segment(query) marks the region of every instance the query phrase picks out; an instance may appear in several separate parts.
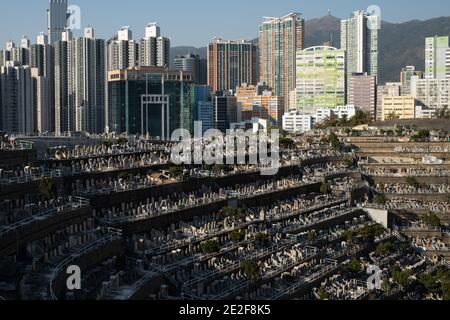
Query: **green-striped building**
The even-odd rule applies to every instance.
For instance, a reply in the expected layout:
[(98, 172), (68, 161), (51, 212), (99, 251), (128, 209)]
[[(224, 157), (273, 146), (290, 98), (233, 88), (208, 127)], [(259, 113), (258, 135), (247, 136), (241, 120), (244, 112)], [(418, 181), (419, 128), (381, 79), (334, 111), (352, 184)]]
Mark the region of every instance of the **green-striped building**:
[(296, 72), (297, 72), (296, 88), (297, 108), (319, 107), (324, 108), (334, 108), (345, 105), (345, 90), (346, 60), (345, 51), (326, 46), (318, 46), (305, 49), (297, 52)]

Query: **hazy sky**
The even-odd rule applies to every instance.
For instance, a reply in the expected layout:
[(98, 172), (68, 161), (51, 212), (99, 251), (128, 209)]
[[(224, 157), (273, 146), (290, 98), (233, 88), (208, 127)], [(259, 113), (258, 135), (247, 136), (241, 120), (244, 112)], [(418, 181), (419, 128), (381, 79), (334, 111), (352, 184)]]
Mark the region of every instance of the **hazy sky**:
[[(380, 0), (376, 1), (366, 0), (215, 0), (69, 0), (69, 3), (79, 5), (82, 10), (82, 25), (92, 25), (95, 29), (97, 38), (108, 38), (117, 32), (120, 27), (128, 25), (132, 27), (134, 39), (138, 39), (142, 36), (146, 23), (157, 21), (161, 27), (163, 35), (170, 37), (172, 41), (172, 46), (187, 45), (204, 46), (215, 36), (231, 39), (252, 39), (257, 36), (258, 26), (264, 16), (281, 16), (295, 11), (303, 13), (306, 19), (310, 19), (323, 16), (330, 9), (333, 15), (342, 18), (349, 17), (351, 12), (358, 9), (366, 9), (369, 5), (376, 4), (381, 8), (382, 19), (391, 22), (401, 22), (416, 19), (422, 20), (442, 16), (450, 16), (450, 0)], [(7, 40), (12, 39), (18, 43), (21, 36), (26, 34), (34, 43), (37, 34), (41, 31), (46, 31), (46, 10), (48, 6), (48, 0), (15, 1), (9, 0), (2, 0), (0, 23), (0, 43), (2, 48)]]

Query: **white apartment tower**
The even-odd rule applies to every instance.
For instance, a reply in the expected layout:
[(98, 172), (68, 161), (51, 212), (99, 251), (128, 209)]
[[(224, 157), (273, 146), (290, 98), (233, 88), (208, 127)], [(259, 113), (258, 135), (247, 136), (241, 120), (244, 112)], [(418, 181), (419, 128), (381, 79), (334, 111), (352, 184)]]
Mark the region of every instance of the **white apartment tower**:
[(108, 67), (108, 71), (117, 70), (121, 70), (135, 67), (138, 63), (139, 59), (138, 53), (139, 49), (138, 43), (134, 40), (133, 41), (132, 32), (128, 26), (121, 28), (118, 32), (116, 36), (109, 40), (107, 44)]
[(445, 36), (441, 37), (436, 36), (432, 37), (426, 38), (425, 51), (425, 79), (450, 79), (450, 56), (449, 37)]
[(72, 40), (69, 47), (69, 93), (69, 105), (75, 112), (75, 132), (103, 133), (105, 125), (106, 82), (105, 41), (100, 39), (95, 39), (93, 27), (85, 27), (84, 37)]
[(105, 125), (105, 115), (106, 93), (105, 82), (106, 80), (105, 41), (100, 39), (96, 39), (93, 28), (87, 27), (84, 31), (84, 36), (73, 40), (70, 31), (66, 31), (61, 40), (55, 44), (55, 93), (56, 121), (55, 125), (57, 133), (68, 132), (76, 132), (103, 133)]
[(343, 20), (341, 22), (341, 49), (346, 51), (347, 55), (347, 80), (355, 73), (366, 73), (371, 76), (378, 76), (378, 34), (380, 19), (378, 16), (374, 15), (369, 16), (365, 11), (355, 11), (351, 19)]
[(156, 66), (160, 67), (169, 66), (170, 62), (170, 39), (162, 36), (161, 35), (160, 27), (155, 23), (149, 23), (145, 29), (145, 36), (141, 39), (140, 46), (140, 66)]

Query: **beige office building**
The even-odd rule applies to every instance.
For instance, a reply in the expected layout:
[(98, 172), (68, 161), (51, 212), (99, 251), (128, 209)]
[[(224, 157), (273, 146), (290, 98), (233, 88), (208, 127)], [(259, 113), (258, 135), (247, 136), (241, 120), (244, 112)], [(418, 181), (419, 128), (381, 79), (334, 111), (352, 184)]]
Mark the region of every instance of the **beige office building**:
[(412, 119), (416, 118), (416, 108), (415, 110), (416, 100), (411, 96), (385, 96), (382, 100), (382, 104), (381, 117), (383, 121), (387, 120), (396, 119)]

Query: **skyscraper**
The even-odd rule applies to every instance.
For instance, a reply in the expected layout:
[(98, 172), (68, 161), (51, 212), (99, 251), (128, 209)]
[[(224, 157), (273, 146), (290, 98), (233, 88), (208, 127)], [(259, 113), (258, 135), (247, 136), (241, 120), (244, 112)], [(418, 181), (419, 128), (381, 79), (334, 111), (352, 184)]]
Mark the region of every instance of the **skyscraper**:
[(295, 90), (296, 84), (296, 52), (304, 49), (304, 26), (305, 22), (301, 14), (297, 13), (292, 13), (280, 18), (266, 18), (260, 27), (259, 36), (260, 66), (259, 70), (260, 74), (260, 81), (264, 82), (273, 89), (276, 96), (283, 96), (286, 102), (285, 109), (286, 111), (291, 104), (295, 107), (295, 101), (293, 101), (291, 93)]
[(19, 48), (13, 41), (8, 41), (6, 44), (5, 50), (3, 50), (3, 54), (2, 63), (5, 67), (8, 61), (10, 66), (12, 62), (12, 65), (20, 66), (29, 65), (30, 61), (30, 41), (24, 36), (21, 40)]
[(49, 0), (49, 9), (47, 10), (48, 14), (48, 26), (49, 44), (53, 45), (52, 44), (56, 42), (61, 40), (61, 36), (67, 26), (68, 13), (68, 7), (67, 0)]
[(219, 39), (214, 39), (216, 40), (208, 45), (208, 84), (214, 92), (234, 90), (243, 83), (253, 84), (257, 83), (257, 50), (255, 45), (249, 42), (242, 40), (238, 41), (234, 41)]
[(231, 124), (237, 122), (237, 98), (227, 92), (226, 93), (218, 92), (214, 99), (214, 128), (219, 130), (225, 133), (229, 129)]
[(35, 117), (33, 95), (33, 89), (30, 66), (16, 66), (10, 61), (7, 65), (0, 68), (0, 102), (1, 122), (0, 130), (15, 133), (31, 133), (35, 131)]
[(207, 74), (203, 75), (203, 71), (205, 74), (207, 70), (202, 70), (202, 64), (199, 55), (189, 53), (191, 54), (181, 55), (175, 57), (173, 66), (175, 70), (179, 70), (192, 73), (194, 77), (194, 82), (198, 84), (207, 84), (202, 82), (206, 79), (206, 75)]
[(61, 133), (75, 131), (75, 110), (69, 106), (69, 101), (68, 89), (69, 83), (69, 65), (68, 61), (69, 45), (72, 40), (72, 32), (69, 30), (65, 30), (62, 35), (62, 40), (54, 43), (54, 60), (55, 110), (55, 133)]
[(52, 120), (52, 114), (51, 95), (53, 91), (51, 89), (51, 79), (47, 77), (41, 76), (38, 68), (31, 68), (31, 74), (33, 86), (33, 95), (35, 118), (35, 128), (38, 133), (51, 132), (53, 127)]
[(155, 23), (149, 23), (146, 27), (145, 32), (145, 36), (141, 39), (140, 46), (140, 66), (153, 66), (164, 67), (169, 66), (170, 62), (170, 39), (162, 36), (161, 35), (160, 27)]
[(105, 80), (106, 82), (105, 44), (104, 40), (95, 38), (93, 28), (87, 27), (84, 31), (84, 37), (72, 40), (69, 47), (69, 101), (75, 111), (75, 131), (79, 132), (98, 133), (103, 133), (105, 128), (105, 111), (106, 95)]
[(425, 51), (425, 79), (450, 79), (450, 56), (449, 37), (445, 36), (441, 37), (436, 36), (432, 37), (426, 38)]
[(353, 73), (366, 73), (372, 76), (378, 76), (378, 39), (379, 17), (374, 15), (370, 16), (364, 11), (355, 11), (351, 19), (343, 20), (341, 22), (341, 49), (346, 51), (347, 55), (347, 79), (349, 79)]
[(87, 27), (84, 31), (84, 37), (73, 39), (69, 30), (64, 33), (62, 40), (55, 44), (55, 86), (56, 130), (58, 132), (76, 132), (103, 133), (105, 126), (105, 105), (106, 97), (105, 78), (106, 74), (105, 49), (105, 41), (100, 39), (95, 39), (93, 28)]
[(308, 48), (297, 53), (297, 78), (296, 82), (297, 102), (297, 108), (317, 107), (324, 108), (334, 108), (345, 105), (345, 74), (346, 68), (344, 51), (331, 47), (323, 46)]
[(38, 132), (55, 131), (55, 125), (54, 94), (54, 69), (53, 46), (48, 44), (48, 37), (42, 33), (37, 38), (37, 43), (31, 47), (30, 64), (32, 71), (33, 82), (35, 91), (34, 96), (36, 115), (36, 128)]
[(107, 44), (107, 57), (108, 71), (115, 70), (121, 70), (134, 67), (138, 64), (139, 60), (139, 45), (134, 39), (133, 41), (132, 32), (129, 27), (122, 27), (118, 32), (116, 36), (109, 40)]

